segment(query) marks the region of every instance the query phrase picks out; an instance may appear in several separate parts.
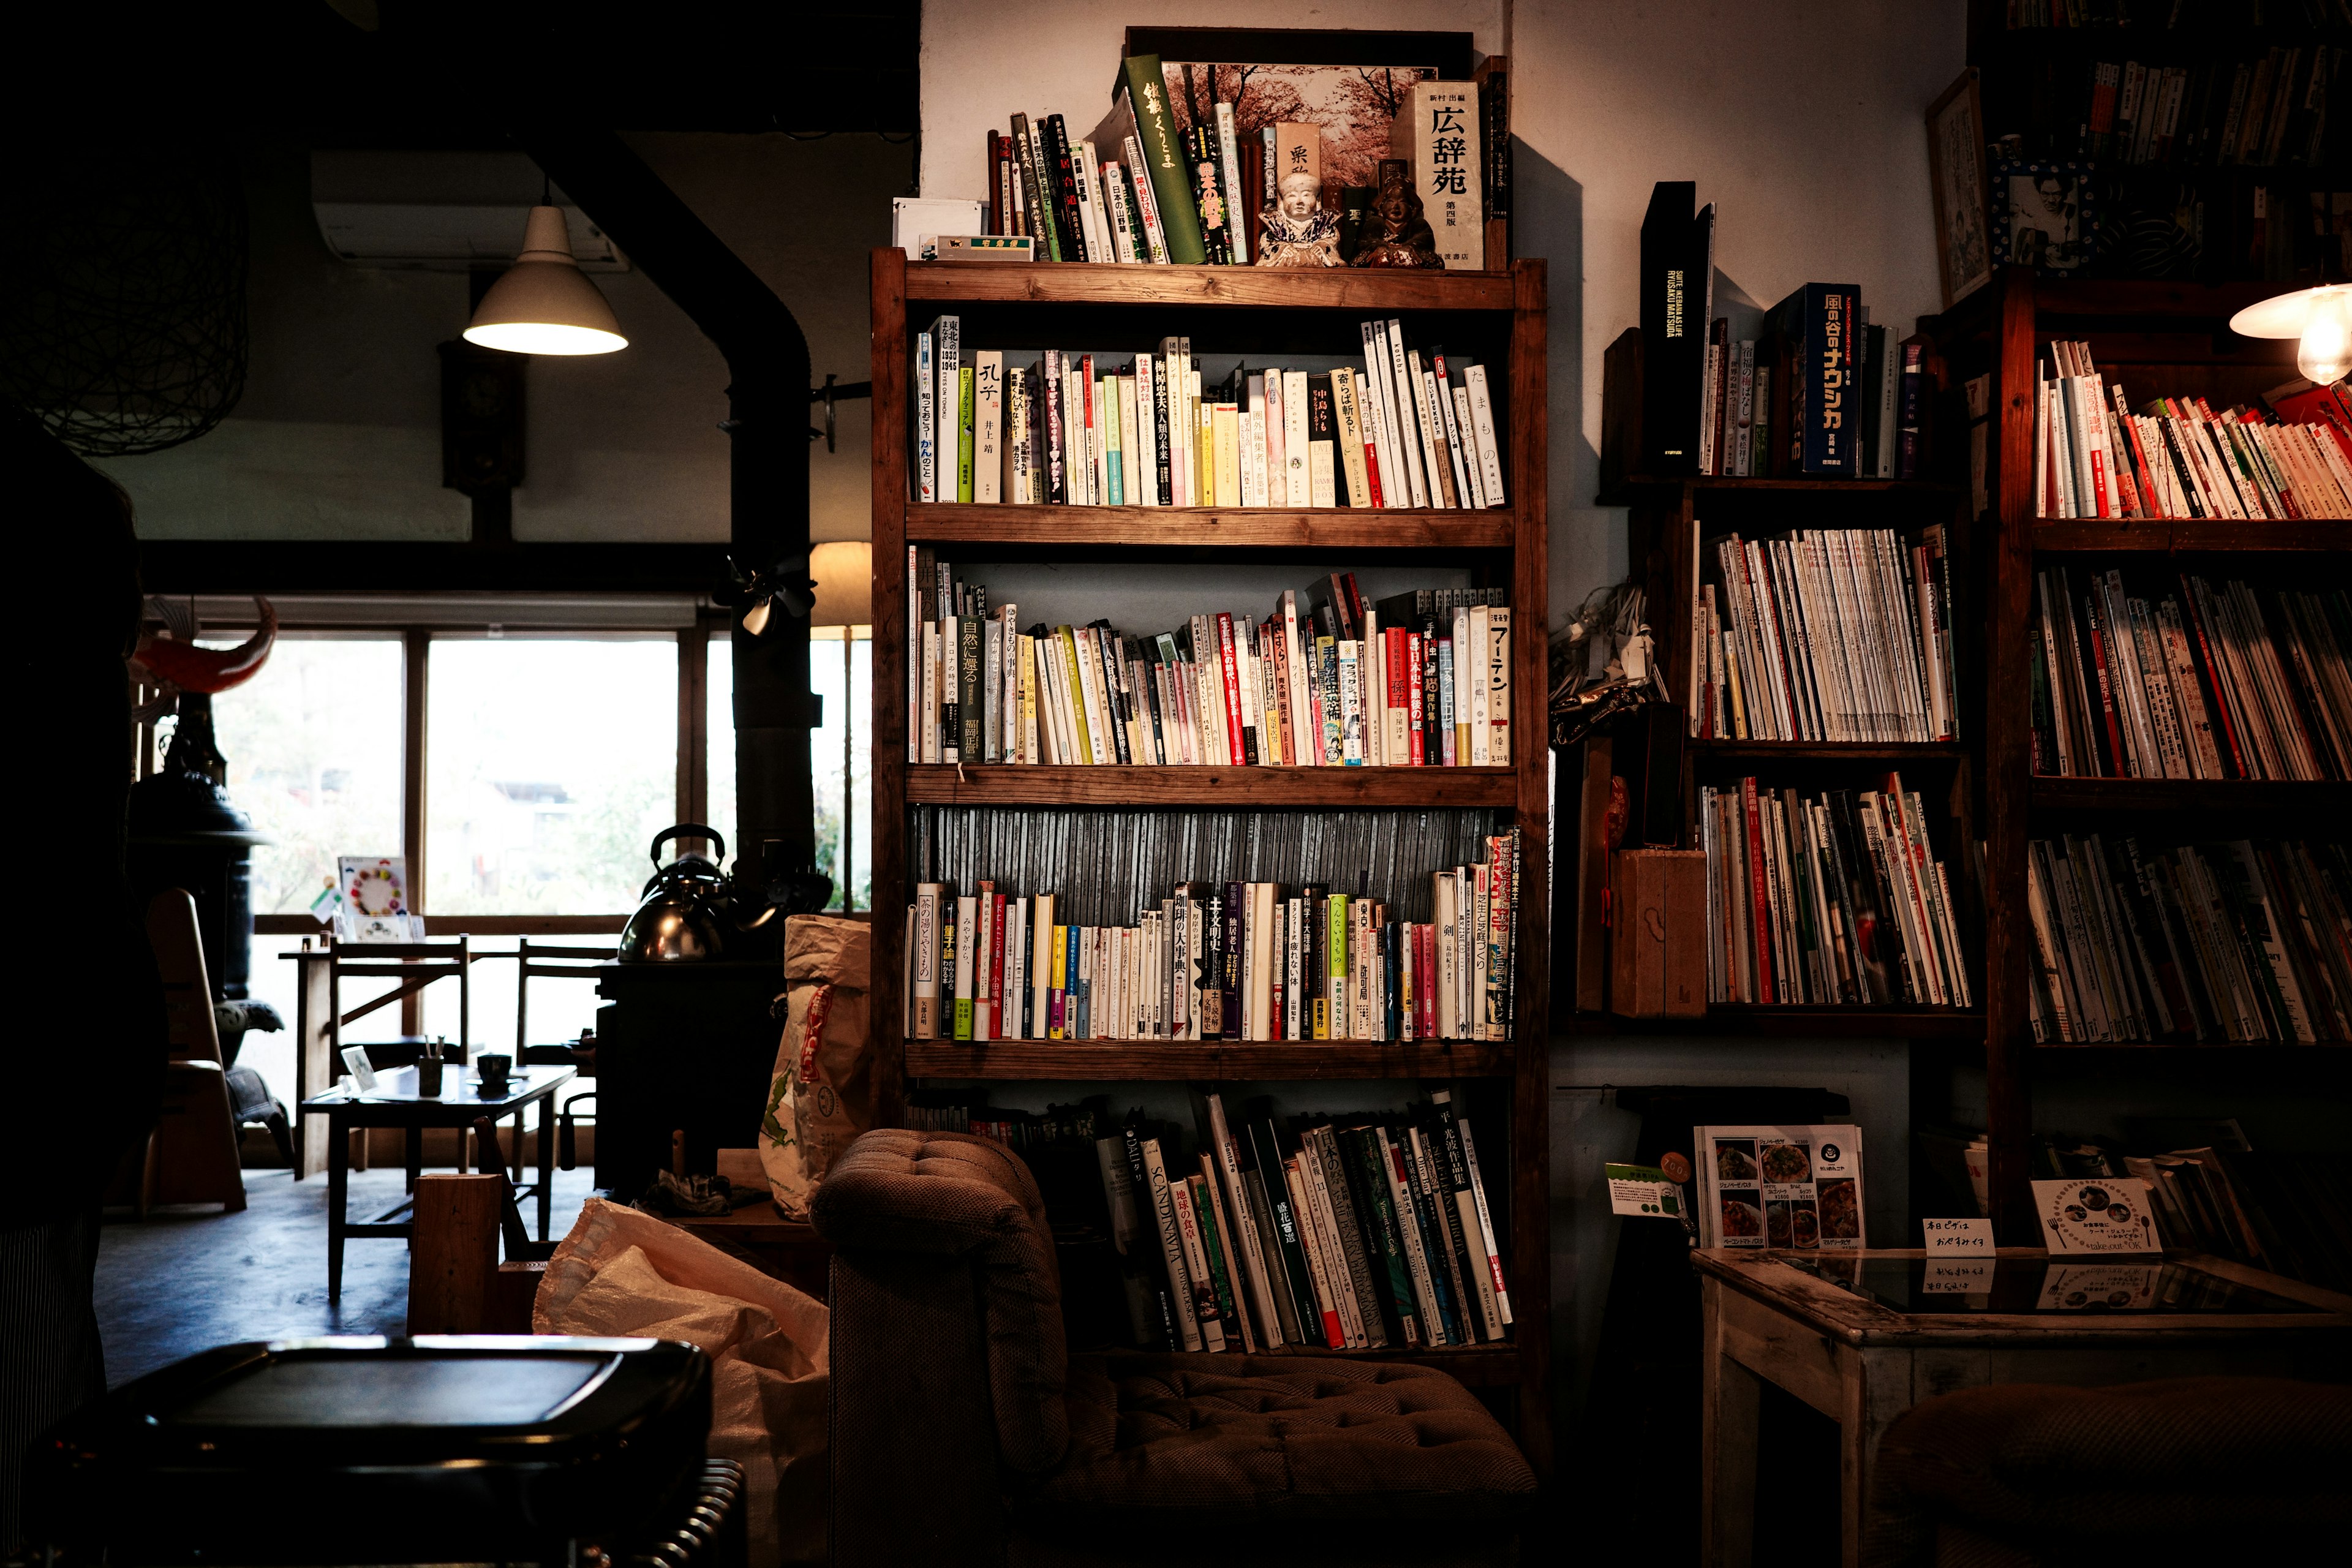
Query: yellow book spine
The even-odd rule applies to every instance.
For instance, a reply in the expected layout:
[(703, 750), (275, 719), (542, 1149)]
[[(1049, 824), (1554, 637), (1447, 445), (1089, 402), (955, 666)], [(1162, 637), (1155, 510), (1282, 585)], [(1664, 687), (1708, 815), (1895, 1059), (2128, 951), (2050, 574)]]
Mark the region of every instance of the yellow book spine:
[(1087, 713), (1087, 683), (1081, 679), (1079, 659), (1072, 628), (1066, 625), (1055, 628), (1054, 642), (1064, 662), (1071, 717), (1074, 725), (1077, 763), (1092, 763), (1093, 744)]

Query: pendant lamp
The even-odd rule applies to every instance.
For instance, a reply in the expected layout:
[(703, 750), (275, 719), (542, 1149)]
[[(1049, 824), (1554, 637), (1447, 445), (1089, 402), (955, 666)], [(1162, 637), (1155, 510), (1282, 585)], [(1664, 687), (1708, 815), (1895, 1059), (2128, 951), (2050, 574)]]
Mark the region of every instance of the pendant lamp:
[(613, 313), (595, 285), (581, 270), (572, 252), (563, 214), (555, 205), (542, 205), (530, 208), (522, 249), (513, 265), (488, 289), (463, 335), (469, 342), (510, 353), (554, 355), (592, 355), (614, 352), (628, 346)]
[(2324, 285), (2266, 300), (2235, 313), (2230, 323), (2231, 331), (2245, 337), (2300, 339), (2296, 362), (2302, 374), (2322, 387), (2342, 380), (2352, 368), (2352, 285)]

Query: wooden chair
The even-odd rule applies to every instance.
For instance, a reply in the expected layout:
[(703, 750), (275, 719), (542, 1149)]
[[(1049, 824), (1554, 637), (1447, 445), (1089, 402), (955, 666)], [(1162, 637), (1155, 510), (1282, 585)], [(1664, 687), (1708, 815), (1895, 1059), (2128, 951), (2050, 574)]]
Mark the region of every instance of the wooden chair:
[[(527, 936), (518, 938), (517, 1022), (514, 1052), (518, 1063), (545, 1062), (576, 1066), (582, 1079), (594, 1079), (593, 1049), (583, 1052), (568, 1043), (532, 1045), (528, 1022), (530, 983), (533, 977), (595, 980), (597, 966), (612, 962), (614, 954), (611, 947), (553, 946), (543, 942), (535, 946)], [(567, 1171), (576, 1167), (576, 1128), (582, 1115), (577, 1107), (596, 1101), (596, 1090), (592, 1087), (566, 1097), (560, 1110), (559, 1164)]]
[(238, 1127), (226, 1081), (194, 900), (184, 889), (157, 891), (148, 905), (145, 926), (163, 984), (168, 1023), (169, 1054), (161, 1120), (146, 1140), (132, 1201), (142, 1219), (155, 1205), (221, 1203), (230, 1214), (247, 1207), (238, 1156)]

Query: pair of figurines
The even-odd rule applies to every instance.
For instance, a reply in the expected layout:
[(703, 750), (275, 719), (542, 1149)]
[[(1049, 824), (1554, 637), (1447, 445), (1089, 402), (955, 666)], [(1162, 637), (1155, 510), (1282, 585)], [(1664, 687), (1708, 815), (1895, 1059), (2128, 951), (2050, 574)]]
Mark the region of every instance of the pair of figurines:
[(1343, 260), (1339, 252), (1339, 229), (1337, 216), (1322, 208), (1320, 181), (1311, 174), (1293, 173), (1278, 182), (1276, 203), (1260, 216), (1256, 265), (1269, 267), (1443, 268), (1444, 263), (1434, 250), (1434, 237), (1402, 160), (1382, 160), (1379, 166), (1379, 184), (1371, 208), (1378, 226), (1368, 233), (1352, 263)]

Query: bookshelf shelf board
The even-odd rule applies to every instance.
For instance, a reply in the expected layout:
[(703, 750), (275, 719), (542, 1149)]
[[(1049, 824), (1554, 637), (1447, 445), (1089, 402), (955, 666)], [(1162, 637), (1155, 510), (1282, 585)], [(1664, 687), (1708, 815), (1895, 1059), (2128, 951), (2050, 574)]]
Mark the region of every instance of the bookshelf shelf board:
[(1041, 805), (1127, 807), (1181, 805), (1197, 809), (1267, 807), (1372, 808), (1511, 808), (1517, 803), (1517, 775), (1510, 768), (1302, 768), (1286, 767), (971, 765), (923, 764), (906, 767), (906, 797), (909, 804), (960, 805)]
[(2331, 782), (2067, 777), (2037, 776), (2030, 782), (2030, 804), (2036, 811), (2229, 812), (2279, 813), (2301, 825), (2318, 816), (2335, 819), (2352, 813), (2352, 784)]
[[(2285, 285), (2262, 281), (2242, 281), (2210, 285), (2135, 279), (2038, 280), (2034, 286), (2034, 305), (2044, 331), (2055, 331), (2048, 319), (2168, 317), (2225, 321), (2247, 306), (2287, 290)], [(1988, 299), (1999, 296), (1999, 289), (1987, 289)]]
[(1024, 1080), (1178, 1080), (1281, 1081), (1353, 1079), (1507, 1077), (1514, 1070), (1511, 1046), (1496, 1042), (1360, 1042), (1163, 1043), (1031, 1040), (981, 1043), (911, 1039), (906, 1043), (906, 1071), (909, 1077)]
[(1969, 1039), (1982, 1037), (1986, 1023), (1981, 1012), (1924, 1008), (1714, 1005), (1699, 1016), (1626, 1018), (1609, 1014), (1578, 1013), (1568, 1033), (1580, 1037), (1633, 1035), (1772, 1037)]
[(1958, 493), (1958, 486), (1935, 481), (1843, 479), (1818, 479), (1692, 475), (1658, 477), (1634, 476), (1622, 481), (1629, 488), (1687, 488), (1708, 491), (1877, 494), (1900, 493), (1948, 496)]
[(2035, 520), (2031, 530), (2035, 549), (2052, 552), (2333, 552), (2352, 550), (2352, 520), (2193, 520), (2126, 519), (2118, 520)]
[(1968, 746), (1959, 742), (1824, 742), (1693, 739), (1686, 743), (1696, 756), (1709, 760), (1769, 762), (1793, 761), (1919, 763), (1963, 760), (1969, 753)]
[(1305, 510), (1005, 505), (939, 502), (907, 506), (903, 536), (908, 542), (1108, 547), (1131, 552), (1139, 549), (1339, 551), (1507, 550), (1514, 543), (1515, 516), (1507, 507), (1483, 511), (1352, 509)]
[(1111, 265), (1075, 263), (915, 263), (905, 268), (908, 301), (1239, 307), (1267, 309), (1322, 309), (1390, 312), (1434, 310), (1508, 312), (1514, 308), (1514, 279), (1507, 272), (1433, 272), (1344, 268), (1313, 270), (1242, 267)]

